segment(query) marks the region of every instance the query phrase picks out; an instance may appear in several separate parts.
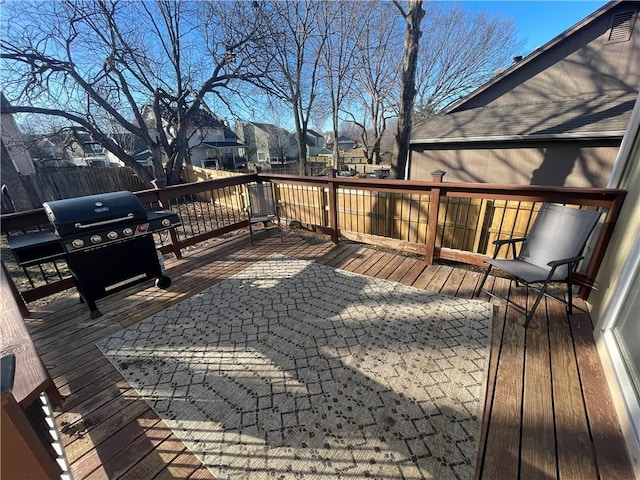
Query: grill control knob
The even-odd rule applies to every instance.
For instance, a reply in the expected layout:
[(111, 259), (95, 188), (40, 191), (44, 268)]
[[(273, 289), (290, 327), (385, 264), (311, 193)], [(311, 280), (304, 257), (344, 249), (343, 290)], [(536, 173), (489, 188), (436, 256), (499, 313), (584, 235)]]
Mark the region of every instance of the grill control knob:
[(118, 238), (118, 236), (117, 232), (113, 231), (111, 231), (107, 233), (107, 237), (111, 240), (114, 240)]
[(131, 236), (133, 233), (133, 229), (129, 227), (128, 227), (123, 230), (123, 234), (126, 236)]
[(97, 244), (101, 242), (102, 241), (102, 237), (99, 235), (92, 235), (90, 239), (92, 243)]
[(74, 248), (80, 248), (84, 246), (84, 241), (80, 239), (74, 239), (71, 243)]
[(171, 225), (171, 221), (170, 220), (165, 218), (166, 219), (163, 219), (161, 223), (162, 223), (163, 226), (168, 227)]

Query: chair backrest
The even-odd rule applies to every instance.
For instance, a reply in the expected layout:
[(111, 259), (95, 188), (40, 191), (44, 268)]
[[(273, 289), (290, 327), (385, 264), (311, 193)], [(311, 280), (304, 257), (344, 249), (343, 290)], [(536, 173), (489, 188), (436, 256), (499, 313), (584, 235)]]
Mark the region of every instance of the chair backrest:
[(275, 202), (274, 188), (272, 183), (268, 182), (263, 183), (249, 184), (247, 187), (249, 202), (249, 211), (250, 217), (261, 217), (274, 215), (274, 217), (278, 215)]
[[(518, 258), (520, 260), (548, 269), (548, 262), (572, 257), (580, 255), (600, 216), (600, 211), (583, 210), (552, 204), (545, 203), (541, 208)], [(557, 270), (556, 275), (567, 276), (567, 266), (562, 266)]]

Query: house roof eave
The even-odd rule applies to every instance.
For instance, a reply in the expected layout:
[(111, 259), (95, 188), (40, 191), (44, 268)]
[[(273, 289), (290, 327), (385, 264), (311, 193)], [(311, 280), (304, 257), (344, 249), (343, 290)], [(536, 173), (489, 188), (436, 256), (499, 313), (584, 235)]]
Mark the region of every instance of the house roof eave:
[(625, 131), (611, 131), (609, 132), (575, 132), (556, 134), (511, 135), (495, 136), (467, 137), (455, 137), (416, 139), (409, 140), (411, 145), (439, 144), (458, 143), (484, 143), (507, 142), (531, 142), (549, 140), (586, 140), (613, 139), (621, 139), (624, 135)]
[(224, 141), (209, 141), (203, 142), (200, 146), (204, 145), (205, 147), (218, 148), (235, 148), (233, 147), (242, 148), (248, 146), (243, 143), (237, 141), (231, 140), (226, 140)]
[(583, 19), (573, 26), (553, 38), (545, 44), (535, 50), (518, 62), (513, 64), (495, 76), (486, 83), (465, 96), (447, 106), (442, 113), (449, 113), (454, 111), (479, 94), (485, 91), (495, 84), (540, 56), (584, 27), (621, 3), (621, 0), (613, 0), (604, 5), (594, 12)]

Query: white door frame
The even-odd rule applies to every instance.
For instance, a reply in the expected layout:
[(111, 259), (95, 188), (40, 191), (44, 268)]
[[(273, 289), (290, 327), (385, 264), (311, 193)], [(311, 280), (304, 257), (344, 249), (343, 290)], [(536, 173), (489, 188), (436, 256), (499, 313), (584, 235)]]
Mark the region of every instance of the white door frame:
[(598, 346), (608, 359), (609, 369), (605, 364), (605, 373), (608, 378), (611, 387), (617, 386), (617, 393), (615, 388), (611, 388), (613, 399), (620, 418), (620, 424), (623, 432), (636, 474), (640, 479), (640, 400), (636, 395), (633, 385), (613, 331), (615, 325), (626, 301), (630, 300), (633, 295), (640, 291), (640, 239), (637, 239), (626, 264), (623, 269), (623, 280), (616, 289), (614, 299), (605, 311), (603, 325), (595, 333)]
[[(600, 324), (594, 333), (611, 393), (632, 462), (636, 477), (640, 479), (640, 400), (636, 393), (613, 331), (614, 327), (624, 312), (623, 308), (640, 290), (640, 238), (636, 238), (622, 268), (610, 301), (604, 310)], [(635, 105), (616, 160), (608, 186), (610, 188), (619, 188), (630, 161), (640, 162), (640, 96), (639, 94)]]

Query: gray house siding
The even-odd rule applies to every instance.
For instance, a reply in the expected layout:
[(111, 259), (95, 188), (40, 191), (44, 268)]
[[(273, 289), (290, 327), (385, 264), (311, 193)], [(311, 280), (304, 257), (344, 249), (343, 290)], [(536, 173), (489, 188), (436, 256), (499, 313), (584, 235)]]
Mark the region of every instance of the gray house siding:
[(257, 164), (268, 164), (270, 161), (269, 134), (255, 125), (250, 123), (243, 125), (244, 142), (247, 146), (246, 150), (247, 160), (252, 163)]
[(591, 187), (605, 187), (640, 88), (640, 2), (611, 2), (502, 73), (436, 117), (414, 127), (411, 138), (408, 177), (413, 180), (430, 180), (432, 170), (445, 170), (449, 181)]
[[(629, 92), (637, 92), (640, 85), (640, 60), (630, 61), (640, 50), (640, 23), (637, 18), (640, 7), (639, 3), (624, 2), (603, 15), (594, 19), (586, 28), (577, 30), (568, 38), (570, 31), (553, 40), (551, 46), (539, 55), (533, 54), (526, 64), (514, 70), (505, 80), (486, 89), (482, 89), (466, 102), (448, 111), (454, 112), (484, 106), (491, 103), (495, 105), (510, 105), (540, 101), (564, 99), (586, 94), (617, 90)], [(629, 40), (611, 43), (608, 39), (613, 17), (632, 11), (632, 32)]]
[(417, 149), (413, 151), (410, 172), (410, 179), (431, 179), (431, 172), (438, 170), (447, 172), (445, 180), (452, 182), (468, 182), (534, 185), (585, 187), (605, 187), (608, 177), (616, 158), (619, 142), (612, 142), (611, 146), (595, 145), (586, 145), (582, 142), (558, 142), (554, 143), (498, 144), (483, 147), (460, 144), (453, 144), (444, 149)]

